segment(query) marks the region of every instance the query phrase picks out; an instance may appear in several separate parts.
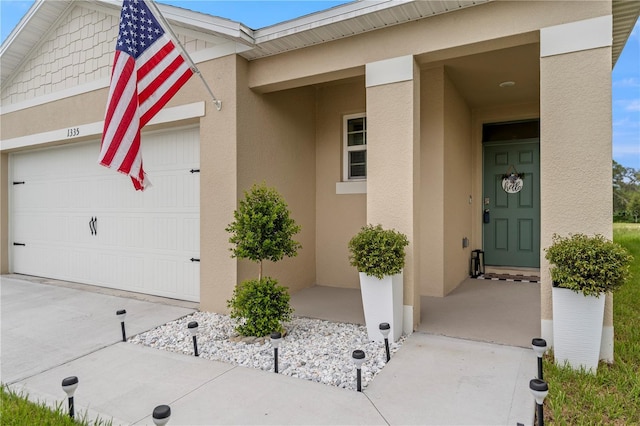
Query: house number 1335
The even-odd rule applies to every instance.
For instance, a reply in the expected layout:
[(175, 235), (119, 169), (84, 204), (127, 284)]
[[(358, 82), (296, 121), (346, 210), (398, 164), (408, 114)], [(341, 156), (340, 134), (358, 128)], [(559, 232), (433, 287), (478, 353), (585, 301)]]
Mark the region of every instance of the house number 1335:
[(80, 132), (79, 128), (68, 128), (67, 131), (67, 137), (72, 137), (79, 136)]

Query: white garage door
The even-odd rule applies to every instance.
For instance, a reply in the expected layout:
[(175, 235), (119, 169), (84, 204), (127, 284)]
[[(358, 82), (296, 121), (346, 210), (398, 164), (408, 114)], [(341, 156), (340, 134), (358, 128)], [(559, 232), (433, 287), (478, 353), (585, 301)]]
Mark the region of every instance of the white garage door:
[(167, 132), (142, 135), (142, 146), (145, 169), (153, 185), (143, 192), (135, 191), (129, 177), (98, 165), (99, 141), (11, 154), (11, 188), (12, 272), (90, 284), (192, 301), (199, 301), (199, 172), (199, 128), (184, 128)]

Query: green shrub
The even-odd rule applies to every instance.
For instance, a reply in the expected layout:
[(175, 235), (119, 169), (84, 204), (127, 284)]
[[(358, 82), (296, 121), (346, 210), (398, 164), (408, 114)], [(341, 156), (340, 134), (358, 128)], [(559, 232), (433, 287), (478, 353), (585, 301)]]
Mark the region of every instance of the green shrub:
[(262, 263), (264, 259), (275, 262), (281, 260), (284, 256), (292, 257), (297, 255), (297, 250), (301, 248), (301, 244), (291, 238), (302, 229), (289, 216), (287, 205), (281, 195), (273, 188), (255, 184), (245, 195), (245, 199), (240, 201), (238, 209), (234, 213), (234, 221), (225, 230), (233, 235), (228, 241), (236, 246), (231, 249), (233, 257), (248, 259), (259, 263), (259, 272), (258, 279), (262, 278)]
[(293, 310), (289, 306), (290, 297), (286, 288), (277, 284), (277, 280), (267, 277), (261, 279), (245, 281), (235, 288), (232, 299), (226, 302), (231, 311), (230, 317), (240, 320), (236, 328), (237, 332), (244, 336), (265, 336), (275, 331), (283, 331), (282, 322), (290, 321)]
[(349, 259), (351, 265), (356, 267), (358, 271), (381, 279), (386, 275), (394, 275), (401, 272), (405, 263), (405, 254), (404, 249), (408, 244), (408, 238), (403, 234), (394, 230), (384, 230), (381, 225), (366, 225), (349, 241), (348, 246), (350, 253)]
[(546, 258), (552, 265), (550, 271), (553, 284), (559, 287), (571, 289), (576, 292), (582, 292), (585, 296), (589, 295), (598, 296), (602, 293), (615, 291), (629, 279), (629, 267), (633, 257), (620, 245), (604, 238), (601, 234), (591, 237), (582, 234), (578, 234), (562, 237), (554, 234), (552, 245), (546, 249)]

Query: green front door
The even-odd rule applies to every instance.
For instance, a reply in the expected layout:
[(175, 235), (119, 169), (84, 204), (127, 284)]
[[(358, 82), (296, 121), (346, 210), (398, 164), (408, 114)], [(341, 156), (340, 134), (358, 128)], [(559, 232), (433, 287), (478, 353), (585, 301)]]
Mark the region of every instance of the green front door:
[(483, 224), (484, 250), (485, 264), (495, 266), (524, 267), (539, 267), (540, 245), (540, 193), (539, 160), (539, 139), (529, 139), (520, 141), (484, 143)]

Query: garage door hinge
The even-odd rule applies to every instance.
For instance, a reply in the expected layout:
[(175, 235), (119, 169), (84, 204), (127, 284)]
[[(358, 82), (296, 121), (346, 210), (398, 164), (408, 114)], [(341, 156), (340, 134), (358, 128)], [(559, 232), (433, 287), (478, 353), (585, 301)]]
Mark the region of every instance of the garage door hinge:
[(192, 169), (191, 168), (190, 173), (200, 173), (200, 169)]
[(25, 184), (25, 181), (15, 181), (14, 180), (13, 185), (16, 185)]
[(191, 258), (191, 260), (190, 258), (191, 262), (200, 262), (200, 259), (198, 258)]
[(13, 245), (16, 246), (26, 246), (26, 244), (25, 243), (21, 243), (13, 242)]

